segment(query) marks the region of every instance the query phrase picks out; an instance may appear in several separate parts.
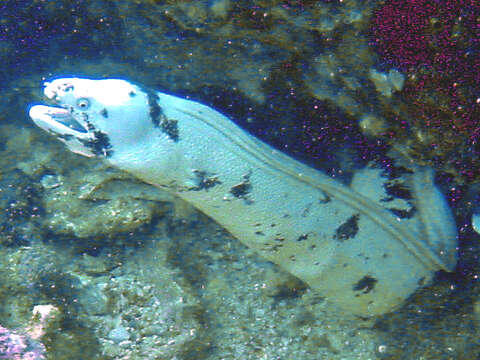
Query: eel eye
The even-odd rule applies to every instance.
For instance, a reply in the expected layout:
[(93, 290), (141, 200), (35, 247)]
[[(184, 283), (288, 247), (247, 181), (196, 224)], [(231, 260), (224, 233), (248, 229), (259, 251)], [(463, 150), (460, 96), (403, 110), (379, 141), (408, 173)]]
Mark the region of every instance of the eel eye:
[(89, 99), (82, 98), (77, 100), (77, 106), (82, 109), (84, 110), (89, 108), (90, 104), (91, 103), (87, 100)]

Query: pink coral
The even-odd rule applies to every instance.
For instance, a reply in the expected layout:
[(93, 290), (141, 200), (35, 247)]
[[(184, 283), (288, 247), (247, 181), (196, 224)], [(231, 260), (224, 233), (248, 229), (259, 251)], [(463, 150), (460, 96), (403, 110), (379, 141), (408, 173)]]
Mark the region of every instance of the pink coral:
[(477, 19), (480, 8), (480, 3), (476, 0), (389, 0), (375, 10), (371, 23), (371, 32), (373, 43), (385, 61), (404, 70), (409, 70), (420, 66), (437, 67), (444, 71), (451, 70), (453, 66), (461, 66), (463, 70), (470, 60), (465, 56), (472, 47), (478, 46), (480, 26)]
[(58, 309), (52, 305), (36, 305), (32, 311), (33, 315), (29, 325), (22, 331), (15, 331), (5, 328), (0, 325), (0, 359), (19, 360), (40, 360), (45, 359), (45, 346), (39, 341), (45, 334), (47, 327), (52, 325), (58, 317), (60, 313)]
[(19, 360), (36, 360), (45, 359), (44, 352), (45, 354), (45, 349), (44, 345), (35, 341), (27, 335), (21, 334), (0, 326), (0, 359)]
[(399, 68), (407, 75), (407, 80), (401, 95), (408, 105), (408, 122), (415, 130), (428, 131), (430, 142), (416, 155), (432, 159), (443, 168), (455, 168), (463, 176), (468, 178), (478, 176), (465, 173), (464, 168), (476, 169), (473, 173), (480, 174), (480, 162), (476, 160), (480, 152), (480, 125), (478, 120), (480, 115), (480, 0), (387, 0), (374, 10), (370, 28), (371, 43), (375, 48), (385, 64)]

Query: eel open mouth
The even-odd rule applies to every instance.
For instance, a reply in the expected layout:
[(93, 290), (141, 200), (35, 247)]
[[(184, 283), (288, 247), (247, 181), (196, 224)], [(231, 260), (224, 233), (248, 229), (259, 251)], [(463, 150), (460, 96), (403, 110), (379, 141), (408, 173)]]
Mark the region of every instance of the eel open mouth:
[(49, 132), (59, 135), (68, 135), (79, 136), (79, 133), (84, 134), (88, 132), (72, 115), (68, 109), (57, 107), (42, 105), (35, 105), (30, 108), (29, 115), (35, 123), (36, 125)]
[(92, 157), (98, 155), (91, 148), (96, 144), (95, 135), (79, 123), (72, 115), (69, 109), (54, 106), (38, 105), (33, 105), (29, 111), (29, 115), (36, 125), (51, 134), (56, 136), (61, 141), (66, 144), (71, 151), (88, 157)]

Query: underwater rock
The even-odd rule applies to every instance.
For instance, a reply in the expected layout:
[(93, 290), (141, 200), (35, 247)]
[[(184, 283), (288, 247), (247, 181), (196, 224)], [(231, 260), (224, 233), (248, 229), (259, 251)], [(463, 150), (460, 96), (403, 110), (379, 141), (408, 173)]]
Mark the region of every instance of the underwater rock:
[(32, 240), (38, 238), (38, 231), (43, 211), (41, 198), (42, 196), (42, 189), (35, 183), (35, 179), (28, 176), (20, 170), (13, 170), (0, 175), (0, 208), (4, 210), (0, 214), (0, 245), (15, 247), (29, 245)]
[(388, 74), (382, 73), (374, 69), (371, 69), (369, 75), (370, 73), (370, 78), (374, 83), (377, 90), (379, 92), (384, 96), (391, 97), (393, 91), (398, 91), (402, 90), (405, 80), (404, 75), (395, 69), (390, 69)]
[[(197, 317), (200, 310), (197, 299), (191, 294), (189, 288), (171, 268), (166, 267), (166, 253), (160, 241), (148, 242), (146, 247), (132, 254), (123, 262), (122, 266), (110, 272), (108, 279), (102, 278), (92, 279), (92, 283), (102, 284), (102, 293), (108, 300), (108, 306), (104, 313), (93, 312), (88, 314), (86, 320), (95, 331), (104, 356), (117, 357), (129, 356), (133, 358), (157, 358), (166, 359), (175, 358), (180, 353), (188, 350), (191, 346), (195, 346), (195, 341), (201, 329), (201, 325)], [(89, 296), (86, 294), (78, 300), (83, 304), (87, 304)]]
[(149, 226), (154, 219), (170, 208), (164, 203), (172, 197), (165, 196), (159, 191), (154, 192), (150, 190), (148, 185), (142, 184), (121, 175), (107, 173), (94, 176), (87, 176), (73, 172), (69, 177), (48, 174), (41, 178), (41, 183), (44, 188), (44, 195), (45, 217), (43, 223), (43, 228), (47, 233), (60, 235), (64, 237), (73, 236), (80, 238), (112, 238), (119, 234), (133, 232)]

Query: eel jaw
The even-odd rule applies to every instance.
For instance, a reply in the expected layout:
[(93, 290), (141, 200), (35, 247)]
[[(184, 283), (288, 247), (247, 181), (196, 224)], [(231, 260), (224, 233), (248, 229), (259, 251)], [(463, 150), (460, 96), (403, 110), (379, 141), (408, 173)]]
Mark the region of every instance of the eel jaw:
[(88, 157), (96, 156), (86, 144), (94, 139), (94, 134), (91, 133), (74, 118), (68, 109), (60, 107), (41, 105), (33, 105), (29, 111), (29, 115), (36, 125), (53, 135), (55, 135), (60, 141), (64, 142), (71, 151)]

